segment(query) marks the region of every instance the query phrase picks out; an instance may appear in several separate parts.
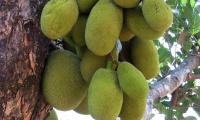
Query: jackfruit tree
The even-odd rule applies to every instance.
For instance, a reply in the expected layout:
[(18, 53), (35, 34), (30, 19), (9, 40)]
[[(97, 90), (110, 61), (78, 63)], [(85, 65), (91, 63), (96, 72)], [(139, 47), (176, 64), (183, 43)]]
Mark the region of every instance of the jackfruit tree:
[[(56, 110), (65, 111), (73, 110), (74, 113), (87, 116), (96, 120), (114, 120), (118, 118), (122, 120), (155, 120), (158, 114), (164, 114), (164, 119), (169, 120), (185, 120), (189, 119), (196, 120), (200, 119), (200, 86), (199, 82), (200, 78), (200, 2), (197, 0), (182, 0), (178, 1), (174, 0), (14, 0), (10, 1), (6, 0), (0, 0), (0, 63), (1, 67), (0, 72), (0, 120), (56, 120), (62, 118)], [(189, 116), (185, 115), (188, 110), (195, 112)], [(69, 117), (64, 119), (74, 119)]]

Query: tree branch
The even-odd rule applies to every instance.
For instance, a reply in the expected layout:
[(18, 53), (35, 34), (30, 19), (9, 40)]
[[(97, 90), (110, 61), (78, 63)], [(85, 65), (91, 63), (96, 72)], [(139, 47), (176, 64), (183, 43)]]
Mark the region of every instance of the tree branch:
[(200, 79), (200, 74), (189, 73), (187, 79), (187, 80), (191, 80)]
[(163, 97), (171, 93), (177, 89), (181, 84), (187, 80), (189, 72), (190, 74), (192, 70), (200, 65), (200, 57), (198, 56), (193, 56), (195, 55), (191, 56), (190, 56), (179, 65), (176, 69), (172, 71), (164, 78), (160, 80), (154, 84), (150, 86), (150, 89), (147, 101), (146, 110), (146, 112), (143, 118), (143, 120), (147, 120), (149, 119), (152, 112), (153, 107), (153, 103), (158, 100), (158, 99)]

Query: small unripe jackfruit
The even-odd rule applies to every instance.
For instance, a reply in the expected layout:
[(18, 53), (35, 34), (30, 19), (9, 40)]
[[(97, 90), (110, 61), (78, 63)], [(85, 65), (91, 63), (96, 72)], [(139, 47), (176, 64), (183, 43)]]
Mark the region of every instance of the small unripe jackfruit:
[(74, 109), (74, 111), (76, 111), (78, 113), (87, 115), (88, 113), (89, 115), (88, 108), (88, 96), (87, 94), (77, 108)]
[(91, 11), (86, 25), (86, 31), (85, 36), (86, 44), (89, 50), (90, 50), (97, 55), (102, 56), (109, 54), (112, 50), (113, 49), (118, 38), (121, 30), (123, 18), (122, 11), (122, 9), (116, 6), (112, 1), (113, 0), (102, 0), (98, 1)]
[(72, 30), (72, 37), (75, 43), (79, 46), (84, 46), (85, 44), (85, 29), (87, 20), (87, 16), (83, 15), (79, 15), (79, 17), (76, 24), (74, 26)]
[(87, 91), (87, 86), (83, 79), (82, 78), (80, 71), (80, 60), (77, 56), (70, 52), (65, 50), (56, 50), (52, 52), (48, 58), (47, 63), (43, 76), (43, 93), (46, 101), (51, 105), (56, 108), (60, 110), (68, 110), (76, 108), (80, 103), (83, 99)]
[(157, 31), (164, 31), (168, 29), (171, 25), (173, 21), (173, 14), (171, 8), (166, 4), (164, 0), (144, 0), (142, 5), (142, 9), (143, 13), (145, 19), (152, 29), (156, 30)]
[(56, 39), (60, 38), (69, 33), (75, 23), (76, 23), (78, 16), (79, 13), (78, 8), (76, 1), (77, 0), (50, 0), (44, 7), (41, 16), (41, 21), (40, 19), (41, 28), (42, 32), (49, 38), (52, 39)]
[(79, 8), (80, 12), (83, 13), (89, 13), (92, 8), (98, 0), (77, 0), (77, 1)]
[(119, 83), (124, 93), (124, 97), (123, 106), (121, 111), (120, 116), (123, 120), (139, 120), (143, 117), (144, 111), (145, 113), (146, 100), (148, 93), (149, 87), (148, 89), (148, 84), (145, 78), (141, 72), (135, 67), (131, 64), (127, 62), (121, 62), (118, 66), (117, 70), (118, 80), (119, 78)]
[(120, 112), (123, 100), (123, 95), (121, 90), (118, 85), (116, 72), (113, 71), (108, 69), (100, 68), (95, 73), (92, 79), (91, 83), (89, 87), (88, 96), (88, 103), (89, 113), (97, 120), (115, 120), (119, 114)]
[(123, 8), (131, 8), (136, 7), (139, 3), (140, 0), (114, 0), (114, 2), (118, 5)]
[(156, 48), (153, 42), (154, 41), (147, 41), (138, 39), (134, 39), (132, 42), (131, 49), (131, 56), (133, 64), (143, 73), (146, 79), (150, 79), (154, 77), (159, 74), (160, 70), (159, 65), (159, 56)]
[(146, 22), (142, 13), (141, 9), (128, 9), (126, 12), (126, 16), (125, 21), (127, 25), (128, 28), (139, 38), (143, 40), (151, 40), (158, 39), (160, 37), (164, 34), (164, 31), (159, 32), (152, 29)]
[(45, 119), (48, 120), (58, 120), (57, 114), (56, 114), (55, 110), (51, 110), (53, 111), (50, 111), (49, 116)]
[(134, 33), (130, 31), (125, 24), (123, 26), (119, 37), (120, 41), (124, 42), (128, 41), (136, 35), (132, 34)]
[(80, 69), (81, 69), (81, 73), (83, 77), (86, 82), (90, 82), (94, 73), (95, 73), (97, 69), (105, 67), (106, 61), (106, 57), (104, 56), (98, 56), (92, 53), (91, 51), (87, 50), (86, 50), (83, 55), (81, 62)]

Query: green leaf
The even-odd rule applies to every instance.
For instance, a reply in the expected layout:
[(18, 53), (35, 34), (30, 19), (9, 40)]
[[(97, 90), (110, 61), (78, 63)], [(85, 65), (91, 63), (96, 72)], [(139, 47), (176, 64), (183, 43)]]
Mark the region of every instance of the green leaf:
[(198, 44), (200, 47), (200, 40), (199, 38), (197, 42)]
[(185, 53), (189, 53), (190, 49), (191, 49), (193, 44), (192, 45), (192, 40), (191, 39), (187, 39), (184, 43), (183, 45), (183, 49), (187, 52)]
[(168, 49), (163, 47), (162, 47), (158, 49), (159, 59), (160, 63), (164, 62), (165, 61), (170, 57), (170, 53)]
[(196, 1), (194, 0), (190, 0), (190, 4), (192, 8), (194, 8), (196, 4)]

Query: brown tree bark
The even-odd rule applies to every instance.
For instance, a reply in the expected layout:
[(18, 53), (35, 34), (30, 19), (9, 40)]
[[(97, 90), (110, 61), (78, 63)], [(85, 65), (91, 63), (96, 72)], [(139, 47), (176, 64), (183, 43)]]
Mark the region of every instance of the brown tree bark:
[(43, 36), (39, 28), (39, 20), (42, 9), (47, 0), (0, 0), (0, 68), (0, 120), (43, 120), (47, 116), (48, 112), (52, 107), (45, 103), (42, 97), (40, 90), (41, 74), (43, 70), (48, 51), (49, 40)]

